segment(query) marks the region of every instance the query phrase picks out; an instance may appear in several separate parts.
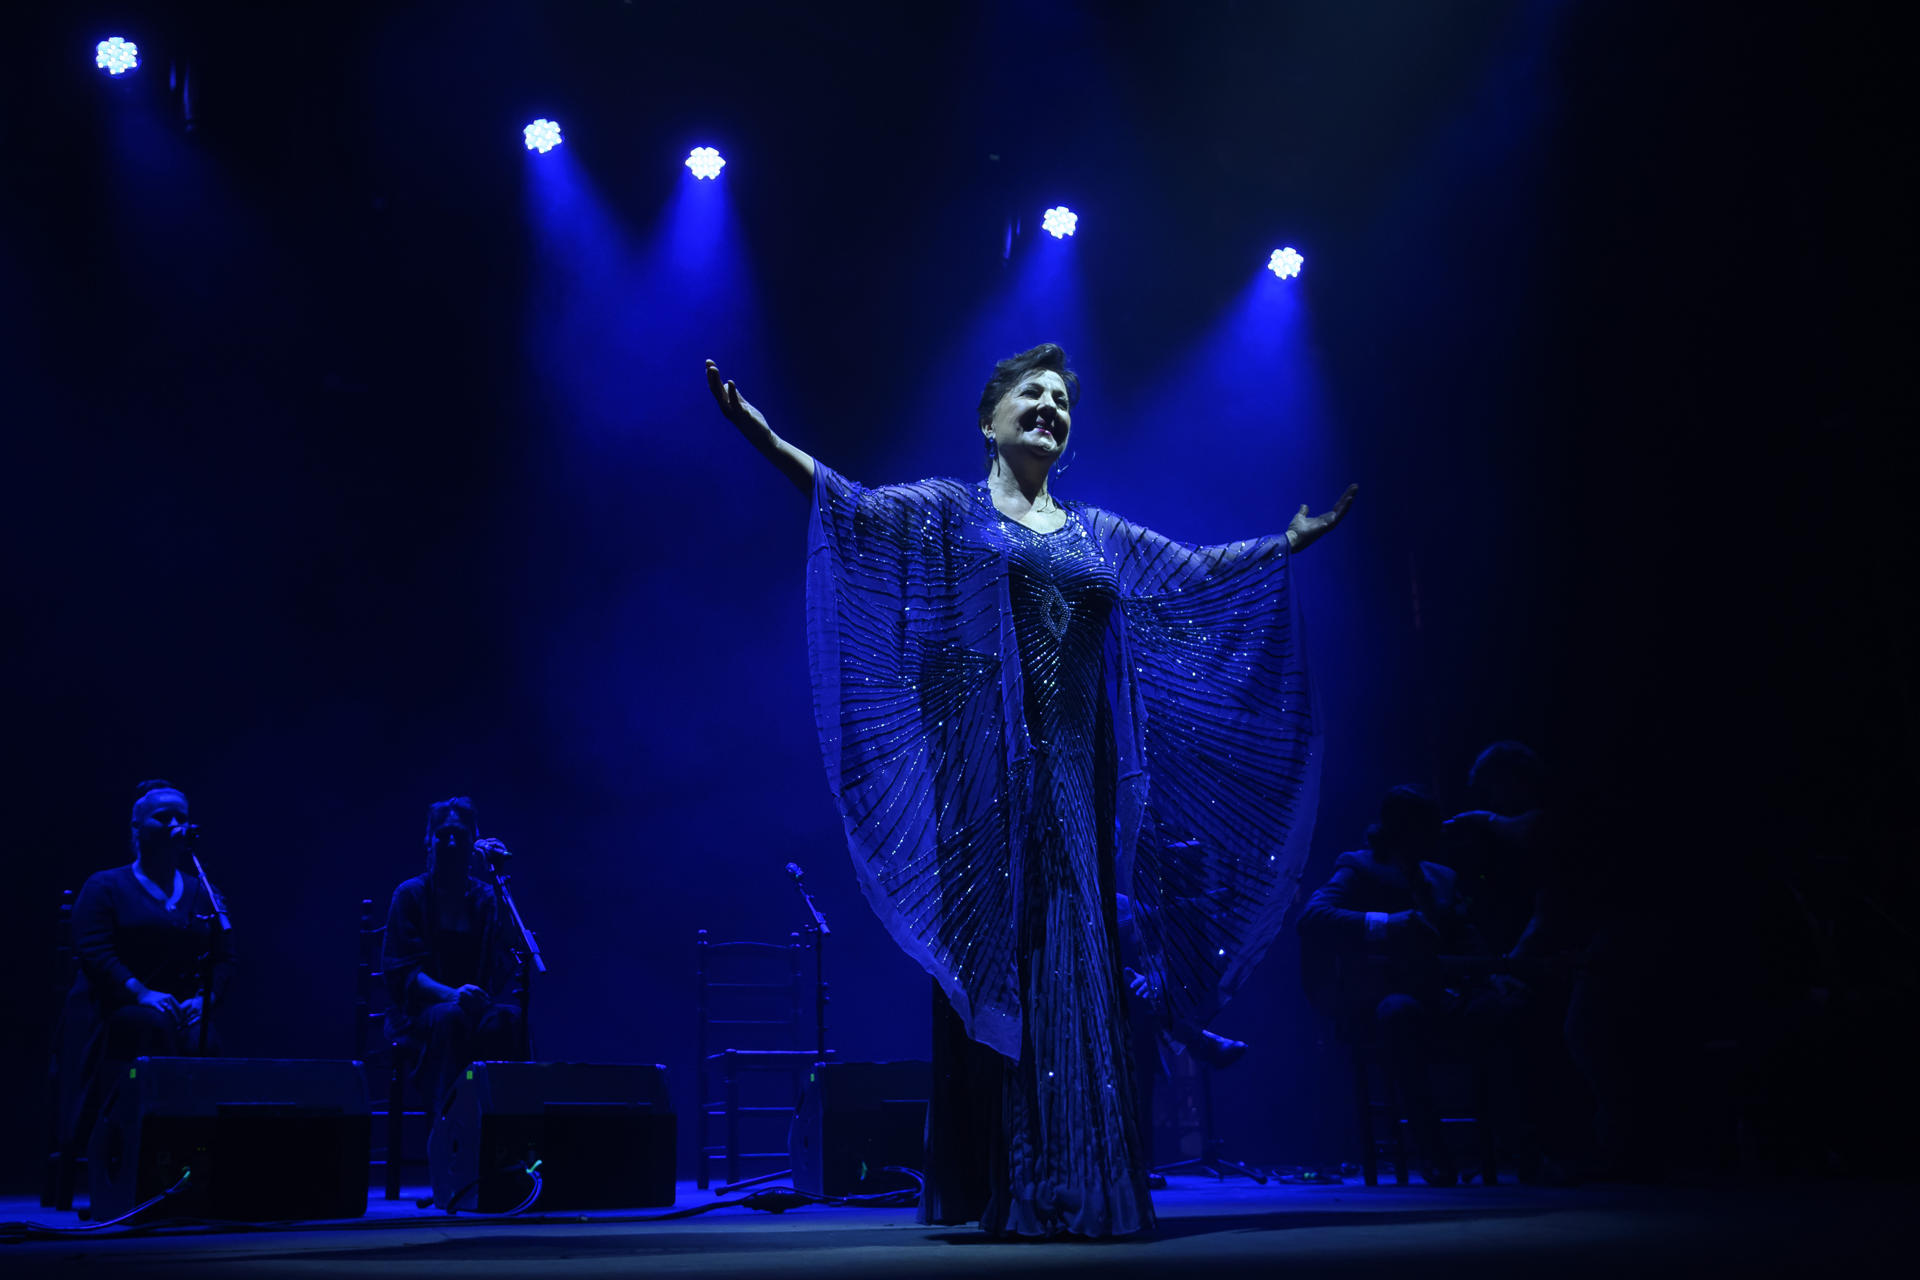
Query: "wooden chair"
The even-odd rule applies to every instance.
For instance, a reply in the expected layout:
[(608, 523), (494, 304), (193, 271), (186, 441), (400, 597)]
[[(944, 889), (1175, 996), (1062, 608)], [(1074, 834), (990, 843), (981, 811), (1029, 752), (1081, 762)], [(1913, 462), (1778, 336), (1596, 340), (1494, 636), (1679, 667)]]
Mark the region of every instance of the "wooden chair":
[[(788, 1175), (785, 1166), (742, 1179), (742, 1164), (788, 1163), (787, 1134), (808, 1070), (817, 1062), (832, 1059), (826, 1044), (827, 991), (821, 968), (821, 951), (815, 930), (790, 934), (786, 944), (751, 941), (713, 942), (703, 928), (696, 937), (697, 1047), (699, 1106), (697, 1186), (707, 1189), (715, 1160), (723, 1163), (724, 1183), (717, 1193)], [(785, 1101), (743, 1101), (742, 1088), (748, 1077), (787, 1076), (791, 1089), (771, 1096)], [(721, 1127), (721, 1141), (713, 1140), (716, 1121)]]
[(372, 899), (361, 899), (353, 1040), (355, 1058), (364, 1064), (371, 1096), (379, 1097), (384, 1084), (384, 1111), (376, 1107), (373, 1114), (385, 1133), (380, 1162), (386, 1200), (400, 1200), (406, 1121), (411, 1114), (424, 1126), (425, 1110), (410, 1113), (405, 1109), (406, 1047), (392, 1040), (386, 1032), (386, 1016), (389, 1005), (383, 969), (385, 924)]
[(47, 1156), (40, 1197), (40, 1206), (69, 1210), (83, 1162), (86, 1142), (98, 1109), (98, 1099), (89, 1092), (90, 1074), (85, 1054), (97, 1025), (91, 995), (75, 989), (80, 965), (72, 944), (72, 916), (77, 893), (63, 889), (56, 911), (53, 999), (59, 1011), (51, 1039), (46, 1084)]
[[(1396, 1185), (1408, 1185), (1410, 1172), (1409, 1143), (1411, 1124), (1393, 1081), (1384, 1043), (1372, 1017), (1363, 1015), (1368, 1002), (1348, 993), (1371, 992), (1379, 986), (1373, 972), (1378, 966), (1377, 958), (1334, 956), (1333, 960), (1335, 1037), (1349, 1050), (1364, 1185), (1377, 1187), (1381, 1153), (1389, 1152)], [(1465, 1069), (1470, 1082), (1464, 1106), (1449, 1107), (1442, 1101), (1439, 1119), (1443, 1140), (1452, 1131), (1471, 1125), (1476, 1141), (1479, 1179), (1488, 1187), (1497, 1184), (1497, 1150), (1491, 1085), (1494, 1047), (1443, 1034), (1428, 1045), (1428, 1067), (1445, 1072)], [(1454, 968), (1486, 967), (1464, 962)]]

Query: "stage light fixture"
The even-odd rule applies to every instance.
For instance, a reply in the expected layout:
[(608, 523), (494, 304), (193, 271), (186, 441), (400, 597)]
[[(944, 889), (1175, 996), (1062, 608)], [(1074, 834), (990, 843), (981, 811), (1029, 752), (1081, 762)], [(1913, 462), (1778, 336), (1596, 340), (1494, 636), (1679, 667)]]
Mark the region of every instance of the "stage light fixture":
[(563, 141), (559, 125), (555, 122), (542, 118), (526, 126), (523, 132), (527, 149), (536, 150), (544, 154)]
[(139, 66), (137, 44), (117, 36), (113, 36), (96, 44), (96, 66), (105, 71), (111, 76), (117, 77)]
[(1299, 276), (1304, 258), (1290, 246), (1273, 251), (1268, 262), (1268, 266), (1278, 278), (1285, 279)]
[(1077, 215), (1063, 206), (1046, 209), (1043, 215), (1043, 230), (1052, 235), (1057, 239), (1074, 235), (1077, 227)]
[(727, 162), (714, 147), (695, 147), (683, 163), (697, 179), (715, 179)]

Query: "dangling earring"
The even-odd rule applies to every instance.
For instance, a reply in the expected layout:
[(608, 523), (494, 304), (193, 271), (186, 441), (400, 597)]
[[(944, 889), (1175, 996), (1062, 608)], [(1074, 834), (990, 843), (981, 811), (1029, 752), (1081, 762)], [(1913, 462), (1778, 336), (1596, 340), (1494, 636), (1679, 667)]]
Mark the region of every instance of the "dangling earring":
[(996, 442), (993, 436), (987, 434), (984, 438), (985, 453), (988, 459), (993, 459), (997, 454), (997, 447)]

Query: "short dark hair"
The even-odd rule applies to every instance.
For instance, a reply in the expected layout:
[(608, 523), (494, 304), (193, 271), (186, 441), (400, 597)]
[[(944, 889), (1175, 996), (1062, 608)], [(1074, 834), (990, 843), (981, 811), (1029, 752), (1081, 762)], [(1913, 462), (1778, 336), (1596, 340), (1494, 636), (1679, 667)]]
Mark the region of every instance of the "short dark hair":
[(1417, 785), (1399, 785), (1390, 789), (1383, 799), (1379, 820), (1367, 828), (1364, 839), (1368, 847), (1378, 852), (1417, 851), (1429, 848), (1441, 833), (1443, 817), (1439, 804), (1429, 791)]
[(989, 422), (999, 402), (1013, 387), (1036, 371), (1049, 370), (1059, 375), (1066, 386), (1070, 407), (1078, 402), (1081, 386), (1077, 375), (1068, 368), (1065, 351), (1058, 344), (1044, 343), (1038, 346), (998, 361), (983, 391), (977, 412), (977, 425)]
[(1470, 770), (1468, 784), (1472, 792), (1499, 785), (1498, 779), (1523, 790), (1532, 798), (1539, 800), (1546, 786), (1546, 769), (1536, 754), (1524, 744), (1513, 740), (1501, 740), (1490, 744), (1479, 754)]
[(135, 787), (131, 815), (137, 819), (139, 803), (149, 794), (158, 790), (180, 791), (178, 787), (167, 779), (155, 778), (138, 782)]
[(428, 807), (425, 834), (425, 838), (430, 844), (438, 826), (447, 815), (459, 816), (469, 828), (475, 825), (473, 801), (467, 796), (455, 796), (432, 804)]

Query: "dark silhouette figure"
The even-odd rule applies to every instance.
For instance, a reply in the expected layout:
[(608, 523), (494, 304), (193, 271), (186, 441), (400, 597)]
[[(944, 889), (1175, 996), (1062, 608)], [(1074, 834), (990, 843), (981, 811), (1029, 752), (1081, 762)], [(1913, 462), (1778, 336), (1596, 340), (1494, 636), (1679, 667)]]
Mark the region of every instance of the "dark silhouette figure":
[(1468, 776), (1468, 792), (1476, 807), (1447, 821), (1441, 858), (1456, 871), (1458, 897), (1477, 934), (1510, 969), (1504, 984), (1515, 1089), (1507, 1093), (1522, 1180), (1563, 1183), (1574, 1180), (1573, 1168), (1589, 1143), (1594, 1118), (1589, 1090), (1576, 1072), (1564, 1028), (1577, 965), (1590, 940), (1592, 894), (1580, 892), (1581, 862), (1567, 839), (1562, 814), (1548, 803), (1548, 775), (1537, 755), (1521, 742), (1498, 741), (1481, 751)]
[(394, 892), (385, 936), (384, 967), (392, 998), (388, 1019), (388, 1034), (414, 1054), (412, 1078), (435, 1107), (461, 1070), (472, 1060), (523, 1059), (524, 970), (511, 944), (511, 923), (491, 883), (472, 875), (476, 837), (472, 801), (457, 796), (430, 806), (427, 822), (428, 871), (401, 883)]
[(1442, 1186), (1457, 1181), (1458, 1171), (1442, 1137), (1430, 1075), (1431, 1050), (1440, 1037), (1490, 1046), (1512, 1014), (1514, 1002), (1505, 979), (1475, 981), (1449, 974), (1436, 959), (1441, 956), (1490, 958), (1490, 952), (1471, 923), (1453, 870), (1435, 860), (1442, 849), (1443, 829), (1439, 805), (1422, 789), (1404, 785), (1387, 792), (1378, 822), (1366, 832), (1366, 849), (1340, 854), (1331, 878), (1310, 896), (1298, 926), (1311, 978), (1319, 999), (1349, 1038), (1376, 1033), (1407, 1114), (1426, 1181)]
[(128, 1065), (137, 1057), (186, 1055), (198, 1052), (202, 1020), (211, 1018), (235, 967), (228, 934), (213, 927), (214, 906), (206, 887), (193, 872), (187, 849), (197, 829), (189, 820), (188, 798), (170, 783), (155, 779), (138, 784), (129, 827), (132, 862), (92, 874), (81, 888), (72, 913), (72, 947), (80, 969), (62, 1015), (60, 1112), (61, 1160), (56, 1176), (55, 1203), (70, 1206), (77, 1152), (83, 1147), (115, 1081), (126, 1079)]

